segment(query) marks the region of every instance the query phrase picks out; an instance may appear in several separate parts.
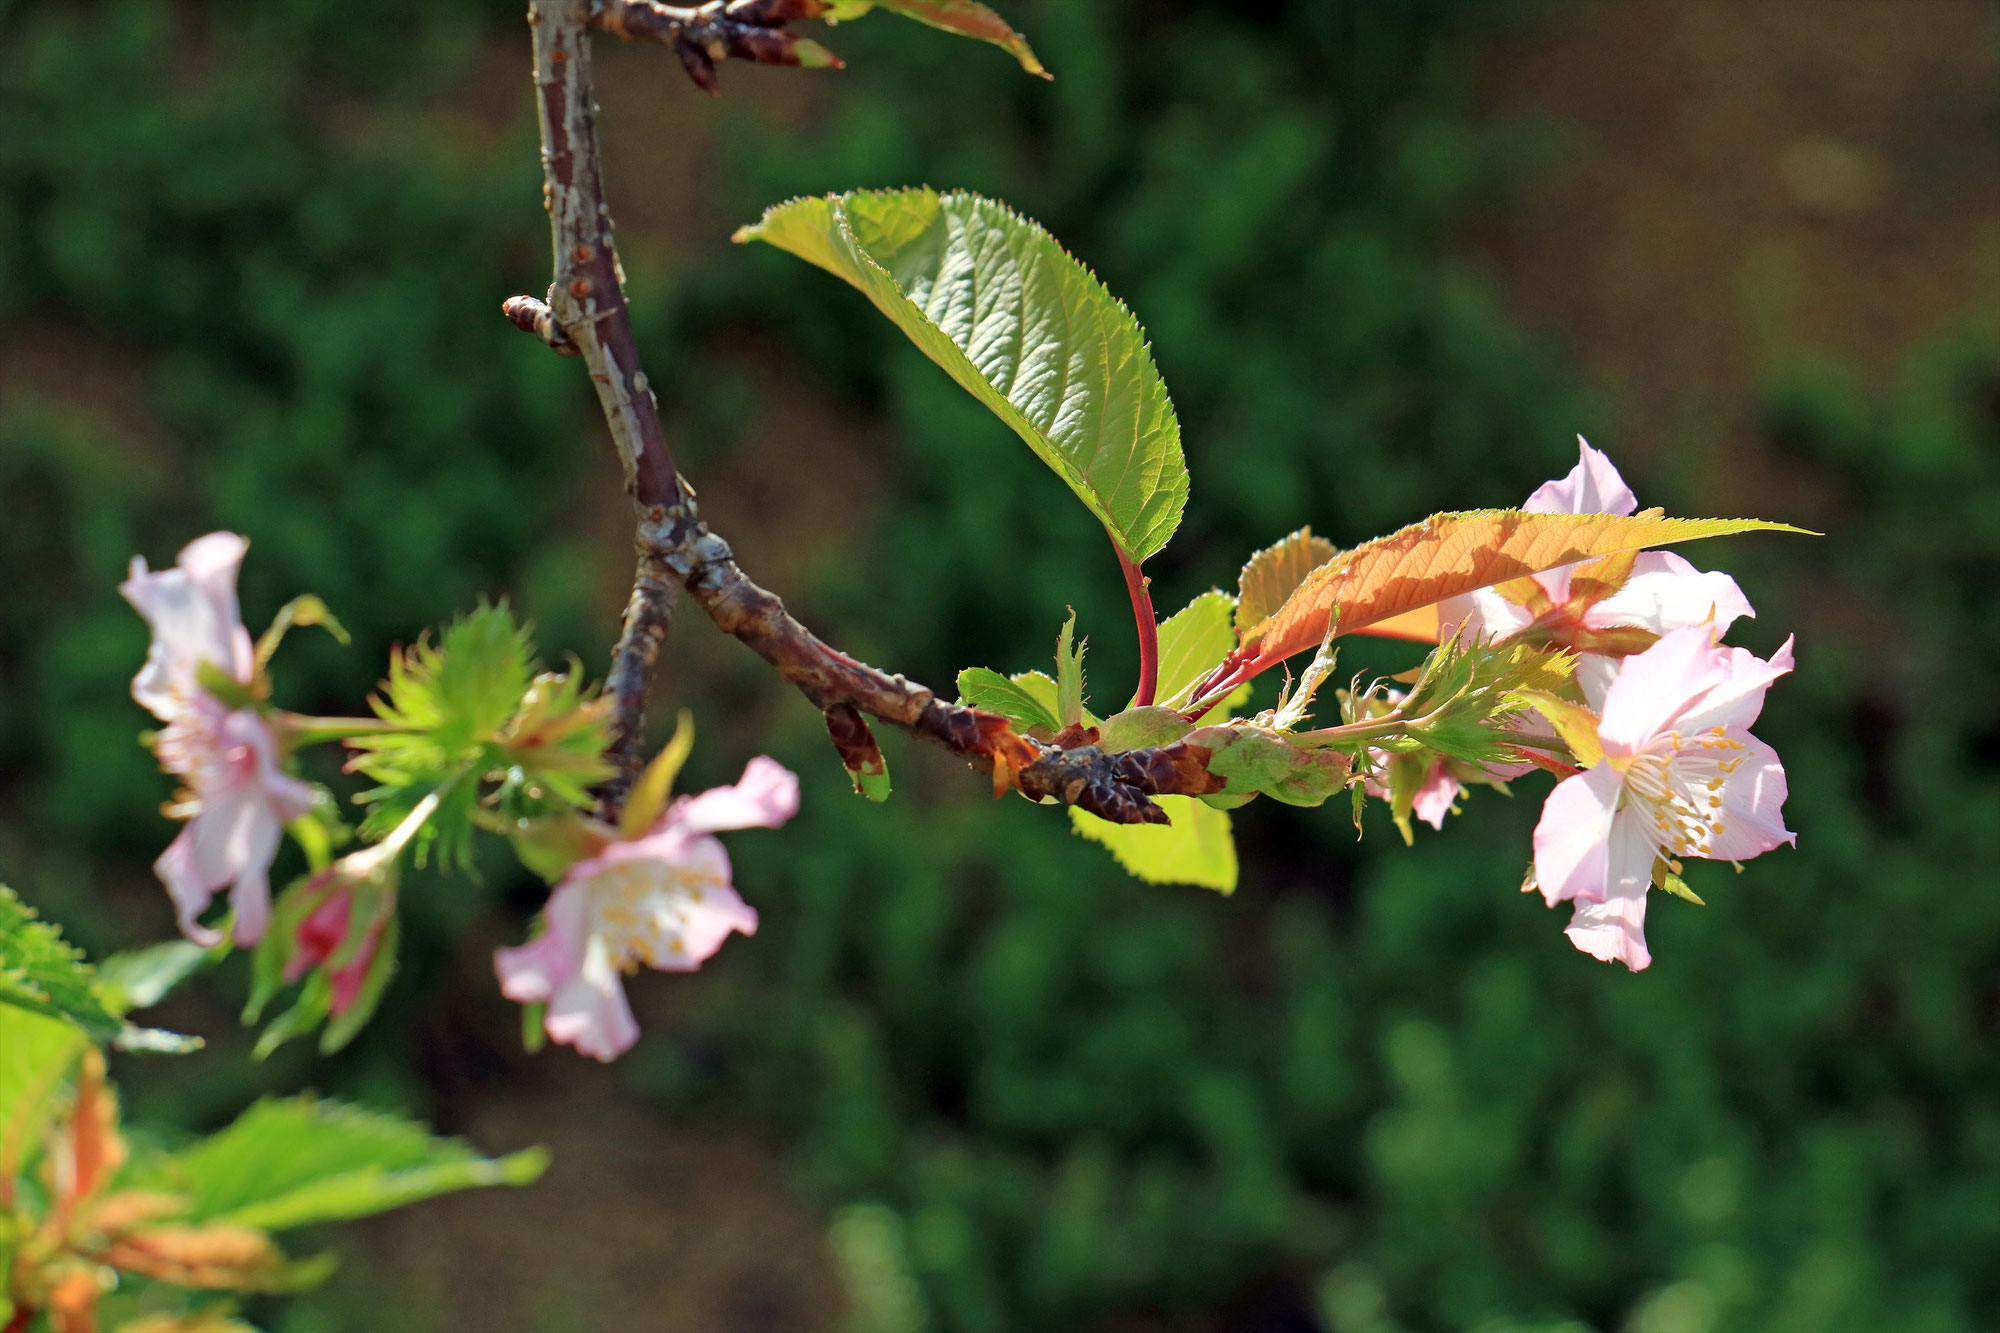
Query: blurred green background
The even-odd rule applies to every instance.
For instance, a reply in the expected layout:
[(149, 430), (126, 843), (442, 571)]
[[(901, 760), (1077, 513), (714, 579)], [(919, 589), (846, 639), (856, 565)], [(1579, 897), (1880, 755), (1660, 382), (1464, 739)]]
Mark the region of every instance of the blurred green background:
[[(1442, 508), (1513, 503), (1572, 464), (1578, 429), (1617, 458), (1645, 504), (1811, 525), (1827, 539), (1742, 538), (1695, 553), (1734, 572), (1763, 614), (1735, 637), (1763, 653), (1797, 629), (1800, 661), (1758, 728), (1787, 758), (1799, 850), (1691, 876), (1710, 905), (1654, 904), (1652, 970), (1634, 977), (1575, 952), (1557, 914), (1516, 893), (1542, 786), (1488, 796), (1407, 852), (1383, 819), (1358, 844), (1342, 809), (1240, 811), (1244, 885), (1233, 899), (1132, 883), (1046, 811), (1000, 802), (943, 756), (886, 737), (899, 794), (884, 808), (853, 799), (811, 708), (696, 616), (675, 626), (655, 721), (696, 710), (696, 781), (722, 780), (766, 749), (805, 775), (799, 820), (731, 844), (764, 928), (692, 977), (640, 977), (641, 1047), (608, 1071), (560, 1051), (525, 1057), (489, 951), (520, 937), (540, 890), (501, 857), (478, 885), (412, 884), (404, 971), (368, 1037), (332, 1062), (291, 1050), (255, 1066), (235, 1025), (242, 969), (213, 976), (159, 1017), (212, 1038), (198, 1058), (122, 1064), (134, 1118), (205, 1129), (262, 1088), (315, 1087), (410, 1109), (495, 1151), (548, 1141), (557, 1166), (533, 1192), (441, 1202), (340, 1236), (348, 1264), (327, 1290), (256, 1314), (279, 1332), (616, 1329), (983, 1333), (1022, 1329), (1530, 1333), (1954, 1333), (2000, 1327), (2000, 22), (1985, 0), (1017, 0), (1004, 6), (1058, 76), (1045, 86), (995, 51), (882, 17), (832, 33), (844, 74), (725, 68), (722, 100), (697, 95), (663, 52), (600, 47), (606, 163), (641, 336), (683, 466), (749, 569), (841, 647), (938, 686), (964, 665), (1044, 666), (1066, 603), (1077, 607), (1102, 697), (1122, 696), (1134, 662), (1120, 581), (1100, 532), (1014, 440), (839, 283), (777, 253), (731, 248), (730, 229), (796, 193), (921, 182), (998, 194), (1044, 222), (1138, 311), (1181, 412), (1194, 488), (1187, 523), (1152, 572), (1164, 613), (1300, 522), (1353, 541)], [(0, 0), (0, 874), (97, 950), (165, 936), (172, 920), (147, 864), (171, 833), (126, 687), (145, 640), (113, 586), (135, 550), (158, 563), (213, 526), (252, 536), (243, 597), (254, 626), (297, 590), (319, 591), (356, 633), (352, 648), (298, 635), (280, 658), (281, 703), (351, 709), (396, 644), (490, 595), (533, 617), (546, 653), (602, 664), (629, 577), (629, 514), (582, 374), (503, 322), (498, 302), (548, 281), (520, 0)]]

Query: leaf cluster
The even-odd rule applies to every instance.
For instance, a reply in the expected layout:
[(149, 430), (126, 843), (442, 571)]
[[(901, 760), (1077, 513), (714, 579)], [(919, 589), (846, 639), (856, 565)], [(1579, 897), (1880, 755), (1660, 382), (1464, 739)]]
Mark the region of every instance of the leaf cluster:
[(438, 808), (417, 834), (414, 853), (420, 864), (433, 849), (448, 864), (469, 867), (472, 835), (483, 811), (496, 809), (508, 818), (526, 818), (590, 805), (589, 786), (609, 776), (607, 702), (587, 692), (580, 669), (538, 674), (529, 630), (503, 605), (483, 605), (446, 628), (435, 642), (426, 638), (392, 659), (389, 675), (370, 704), (388, 729), (352, 738), (353, 768), (379, 784), (360, 797), (373, 808), (362, 832), (373, 839), (385, 837), (429, 795), (438, 794)]

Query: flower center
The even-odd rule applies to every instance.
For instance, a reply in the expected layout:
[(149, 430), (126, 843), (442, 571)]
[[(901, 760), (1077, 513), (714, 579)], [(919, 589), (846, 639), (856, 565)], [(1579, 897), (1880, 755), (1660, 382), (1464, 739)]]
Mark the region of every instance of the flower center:
[(1625, 801), (1643, 813), (1651, 840), (1664, 855), (1707, 857), (1716, 839), (1725, 832), (1722, 791), (1727, 780), (1743, 763), (1745, 746), (1718, 727), (1690, 738), (1677, 731), (1658, 738), (1650, 749), (1629, 759), (1624, 770)]
[(690, 950), (686, 939), (694, 915), (702, 910), (710, 891), (727, 887), (727, 879), (695, 869), (654, 860), (637, 860), (614, 865), (593, 878), (595, 927), (616, 966), (630, 975), (642, 964), (658, 969), (684, 965)]

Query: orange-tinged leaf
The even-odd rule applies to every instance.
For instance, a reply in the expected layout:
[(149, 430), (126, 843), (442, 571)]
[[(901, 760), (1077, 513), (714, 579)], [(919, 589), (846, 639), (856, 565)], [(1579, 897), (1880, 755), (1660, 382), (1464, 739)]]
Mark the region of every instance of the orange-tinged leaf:
[(1709, 537), (1760, 530), (1806, 532), (1788, 525), (1755, 520), (1675, 519), (1649, 514), (1626, 517), (1607, 515), (1532, 514), (1512, 509), (1441, 514), (1353, 549), (1320, 566), (1296, 590), (1253, 639), (1246, 635), (1246, 648), (1254, 647), (1258, 670), (1322, 642), (1331, 616), (1337, 610), (1339, 631), (1346, 634), (1474, 590), (1585, 560)]
[(1240, 640), (1252, 637), (1317, 567), (1339, 554), (1332, 541), (1314, 535), (1308, 525), (1253, 555), (1241, 570), (1235, 624)]
[(928, 25), (1000, 46), (1014, 56), (1028, 73), (1047, 79), (1052, 77), (1041, 64), (1025, 39), (994, 11), (976, 0), (837, 0), (825, 17), (830, 21), (859, 16), (872, 7), (899, 13)]
[(1400, 639), (1424, 643), (1437, 643), (1441, 635), (1442, 628), (1439, 609), (1435, 603), (1358, 628), (1355, 632), (1366, 636)]

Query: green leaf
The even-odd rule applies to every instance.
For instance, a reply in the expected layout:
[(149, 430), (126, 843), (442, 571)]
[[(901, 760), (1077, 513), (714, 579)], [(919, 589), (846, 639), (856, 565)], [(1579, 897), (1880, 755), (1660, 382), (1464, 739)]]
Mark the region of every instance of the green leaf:
[(1158, 626), (1160, 662), (1157, 697), (1170, 702), (1206, 677), (1236, 645), (1232, 622), (1236, 599), (1216, 589), (1199, 596)]
[(860, 17), (877, 8), (901, 14), (931, 26), (995, 44), (1012, 53), (1028, 73), (1047, 79), (1052, 77), (1039, 62), (1026, 40), (989, 7), (974, 0), (832, 0), (832, 8), (822, 16), (829, 24)]
[(1072, 609), (1060, 633), (1056, 653), (1056, 713), (1059, 724), (1064, 727), (1081, 724), (1084, 717), (1085, 691), (1086, 682), (1083, 661), (1087, 641), (1074, 642), (1075, 613)]
[(41, 920), (10, 888), (0, 884), (0, 1002), (73, 1023), (93, 1041), (106, 1043), (117, 1036), (123, 1025), (99, 992), (94, 970), (53, 924)]
[(736, 232), (737, 241), (761, 240), (799, 256), (854, 285), (960, 384), (1016, 431), (1104, 524), (1116, 544), (1136, 564), (1163, 548), (1178, 524), (1189, 489), (1177, 419), (1140, 327), (1130, 312), (1044, 230), (1002, 205), (973, 195), (918, 188), (801, 199), (774, 207), (759, 222)]
[(188, 1196), (188, 1220), (278, 1231), (304, 1225), (364, 1217), (453, 1191), (495, 1185), (528, 1185), (541, 1175), (548, 1161), (545, 1150), (533, 1149), (490, 1160), (461, 1142), (433, 1137), (421, 1125), (361, 1108), (305, 1097), (259, 1102), (225, 1130), (178, 1153), (165, 1170), (164, 1183)]
[(1238, 866), (1228, 813), (1181, 795), (1155, 798), (1172, 820), (1170, 825), (1114, 824), (1073, 806), (1069, 811), (1076, 832), (1107, 846), (1127, 872), (1147, 882), (1189, 884), (1231, 894), (1237, 884)]
[(104, 960), (97, 968), (99, 986), (108, 1007), (118, 1013), (147, 1008), (161, 1001), (170, 992), (221, 953), (223, 949), (212, 951), (185, 940), (170, 940), (134, 951), (116, 954)]
[[(987, 668), (975, 667), (960, 671), (957, 681), (961, 704), (1005, 716), (1019, 729), (1039, 728), (1051, 732), (1061, 730), (1055, 714), (1055, 683), (1043, 673), (1026, 673), (1011, 679)], [(1025, 683), (1031, 680), (1047, 683), (1046, 697)]]
[(0, 1004), (0, 1179), (10, 1179), (41, 1146), (43, 1134), (55, 1110), (55, 1095), (75, 1062), (90, 1045), (82, 1032), (71, 1023)]

